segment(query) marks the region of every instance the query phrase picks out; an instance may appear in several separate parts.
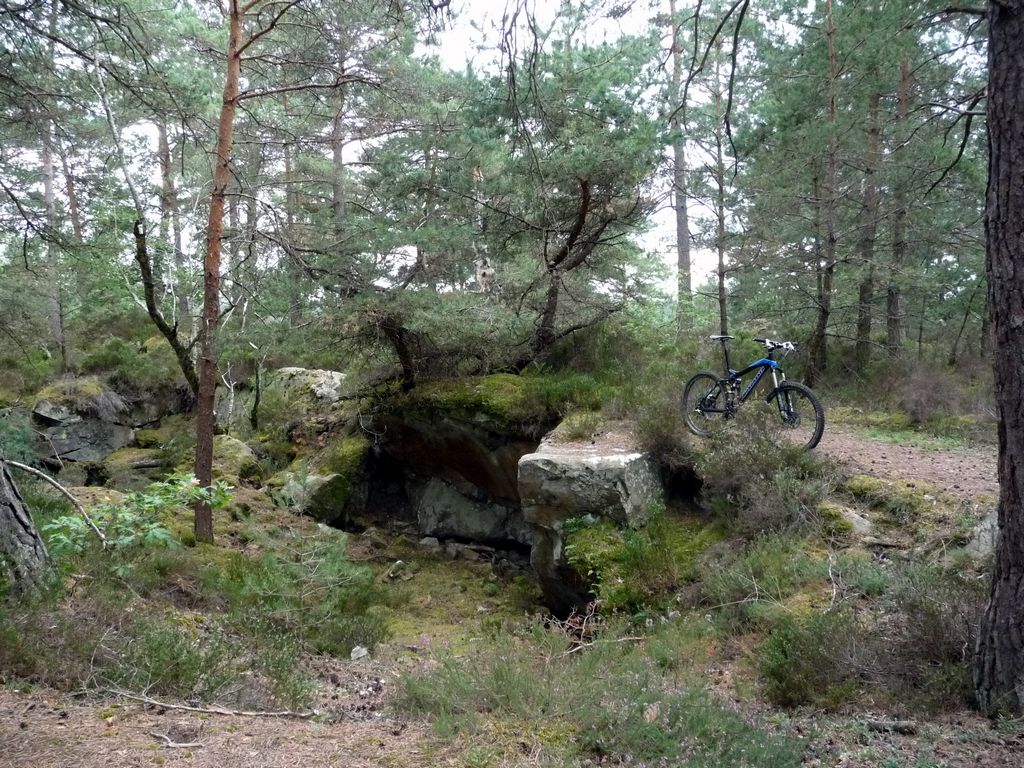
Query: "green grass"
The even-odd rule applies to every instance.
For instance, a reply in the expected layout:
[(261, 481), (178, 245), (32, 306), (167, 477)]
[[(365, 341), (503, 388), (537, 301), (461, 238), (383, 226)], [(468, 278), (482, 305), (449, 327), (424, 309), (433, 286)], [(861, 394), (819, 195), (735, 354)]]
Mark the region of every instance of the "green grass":
[(680, 659), (701, 657), (696, 650), (708, 640), (699, 626), (695, 631), (677, 623), (644, 637), (624, 636), (612, 628), (583, 647), (573, 646), (562, 632), (535, 625), (514, 636), (507, 635), (480, 642), (467, 657), (444, 656), (427, 659), (403, 682), (398, 705), (404, 712), (430, 716), (438, 735), (448, 739), (464, 737), (495, 766), (522, 750), (532, 752), (542, 764), (565, 765), (593, 764), (655, 764), (701, 768), (778, 767), (799, 765), (800, 749), (794, 742), (754, 723), (719, 702), (692, 677), (683, 682), (681, 675), (665, 675), (666, 668), (679, 669)]

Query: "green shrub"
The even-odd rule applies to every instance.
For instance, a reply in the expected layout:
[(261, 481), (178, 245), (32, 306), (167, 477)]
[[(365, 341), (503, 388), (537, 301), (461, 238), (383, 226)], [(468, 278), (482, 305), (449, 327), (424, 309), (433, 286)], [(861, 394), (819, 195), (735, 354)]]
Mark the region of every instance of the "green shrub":
[(608, 611), (623, 610), (638, 611), (663, 605), (674, 596), (673, 592), (681, 585), (695, 580), (700, 555), (709, 547), (721, 541), (724, 535), (718, 526), (703, 521), (670, 516), (660, 509), (652, 515), (647, 525), (637, 530), (619, 528), (606, 519), (591, 521), (582, 518), (566, 530), (565, 555), (570, 564), (583, 575), (593, 581), (603, 609)]
[(851, 651), (861, 633), (851, 612), (843, 610), (835, 610), (800, 619), (789, 616), (783, 616), (757, 652), (759, 669), (766, 682), (766, 693), (773, 702), (787, 706), (813, 703), (835, 706), (852, 697), (857, 689), (856, 665), (850, 663)]
[(224, 698), (227, 689), (238, 680), (238, 671), (235, 667), (235, 654), (230, 642), (218, 628), (175, 626), (163, 621), (144, 619), (131, 628), (131, 642), (126, 643), (119, 662), (104, 668), (103, 675), (113, 685), (130, 690), (143, 691), (190, 700), (210, 701)]
[(30, 463), (37, 457), (36, 448), (36, 436), (31, 424), (30, 415), (25, 411), (10, 409), (0, 409), (0, 459), (16, 461), (23, 463)]
[(355, 644), (371, 648), (388, 636), (387, 625), (382, 615), (373, 608), (383, 599), (369, 569), (353, 564), (346, 555), (343, 535), (339, 532), (326, 541), (315, 542), (294, 538), (278, 542), (275, 550), (255, 556), (231, 555), (221, 567), (203, 570), (201, 577), (207, 599), (222, 603), (236, 626), (245, 627), (255, 621), (268, 623), (301, 639), (310, 650), (347, 657)]
[(517, 638), (501, 637), (488, 645), (475, 647), (473, 655), (429, 660), (403, 680), (398, 703), (402, 710), (432, 716), (437, 729), (447, 735), (478, 732), (481, 717), (512, 719), (520, 736), (514, 748), (529, 747), (544, 763), (577, 765), (582, 759), (611, 764), (649, 764), (717, 768), (748, 766), (798, 766), (800, 751), (794, 743), (756, 727), (698, 687), (688, 691), (668, 682), (638, 643), (624, 644), (616, 633), (601, 637), (577, 653), (564, 653), (565, 637), (558, 632), (537, 630)]
[[(175, 475), (164, 481), (151, 484), (146, 490), (129, 494), (122, 504), (104, 504), (94, 507), (89, 514), (96, 526), (105, 536), (108, 547), (115, 551), (122, 551), (138, 547), (172, 546), (176, 543), (166, 525), (167, 520), (177, 509), (190, 506), (200, 500), (206, 500), (215, 510), (223, 507), (231, 500), (226, 484), (218, 483), (209, 488), (202, 488), (190, 475)], [(59, 516), (40, 526), (51, 551), (58, 559), (80, 554), (95, 544), (94, 532), (80, 514)]]
[(822, 582), (826, 575), (827, 568), (824, 558), (808, 549), (811, 542), (776, 534), (762, 537), (749, 544), (738, 556), (725, 555), (719, 562), (705, 564), (703, 570), (706, 574), (702, 584), (705, 600), (721, 610), (724, 618), (741, 624), (769, 624), (790, 612), (786, 604), (789, 599), (816, 582)]
[(697, 456), (696, 471), (702, 482), (702, 496), (705, 502), (722, 520), (730, 523), (744, 534), (791, 528), (812, 528), (821, 520), (817, 509), (831, 490), (834, 480), (829, 467), (808, 451), (779, 444), (758, 428), (755, 420), (748, 431), (739, 426), (708, 442), (706, 449)]

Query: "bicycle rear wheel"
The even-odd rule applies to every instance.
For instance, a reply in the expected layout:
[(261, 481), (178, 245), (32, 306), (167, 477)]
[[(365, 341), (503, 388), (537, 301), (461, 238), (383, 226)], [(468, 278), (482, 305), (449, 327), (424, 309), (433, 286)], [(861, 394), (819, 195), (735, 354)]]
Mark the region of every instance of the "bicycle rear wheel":
[(824, 408), (820, 401), (810, 388), (797, 382), (784, 382), (768, 396), (769, 407), (773, 405), (779, 437), (788, 444), (807, 450), (813, 449), (819, 442), (822, 436), (825, 424)]
[(726, 395), (722, 380), (716, 375), (710, 372), (703, 371), (692, 376), (685, 386), (681, 402), (685, 425), (692, 433), (705, 438), (723, 428), (726, 415)]

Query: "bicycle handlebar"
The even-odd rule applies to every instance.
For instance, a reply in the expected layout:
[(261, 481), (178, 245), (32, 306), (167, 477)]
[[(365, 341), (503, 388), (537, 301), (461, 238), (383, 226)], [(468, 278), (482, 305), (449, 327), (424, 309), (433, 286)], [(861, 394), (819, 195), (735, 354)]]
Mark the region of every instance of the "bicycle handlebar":
[(797, 347), (796, 342), (786, 341), (778, 341), (765, 338), (753, 338), (754, 341), (764, 344), (768, 350), (783, 349), (787, 351), (794, 351)]

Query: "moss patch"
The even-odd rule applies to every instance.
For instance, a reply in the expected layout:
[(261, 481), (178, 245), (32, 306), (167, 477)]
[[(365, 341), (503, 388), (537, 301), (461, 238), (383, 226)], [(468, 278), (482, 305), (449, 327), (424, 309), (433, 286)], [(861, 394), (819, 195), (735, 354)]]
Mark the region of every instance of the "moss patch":
[(897, 523), (904, 523), (918, 518), (934, 508), (940, 496), (939, 490), (922, 481), (894, 480), (885, 480), (865, 475), (853, 475), (842, 484), (842, 490), (848, 493), (857, 500), (886, 513)]
[(257, 477), (260, 473), (261, 469), (254, 452), (243, 442), (227, 435), (217, 435), (214, 439), (214, 449), (213, 476), (215, 480), (224, 480), (230, 483), (236, 483), (240, 480)]
[(845, 516), (845, 509), (839, 504), (829, 501), (822, 501), (817, 508), (823, 532), (828, 537), (839, 539), (848, 539), (854, 535), (854, 526)]
[[(112, 453), (103, 461), (103, 471), (106, 477), (105, 485), (110, 488), (125, 490), (142, 490), (152, 482), (162, 479), (170, 468), (163, 461), (159, 449), (123, 448)], [(159, 462), (157, 466), (152, 465)]]
[(315, 458), (314, 465), (320, 470), (339, 475), (345, 478), (351, 483), (356, 481), (362, 473), (365, 459), (370, 447), (369, 441), (361, 434), (357, 434), (344, 437), (329, 446)]
[(487, 376), (424, 382), (409, 394), (395, 400), (394, 407), (400, 413), (440, 413), (500, 430), (514, 430), (532, 433), (545, 431), (557, 421), (559, 414), (571, 406), (593, 409), (600, 406), (598, 386), (591, 378), (583, 376), (536, 376), (496, 374)]

